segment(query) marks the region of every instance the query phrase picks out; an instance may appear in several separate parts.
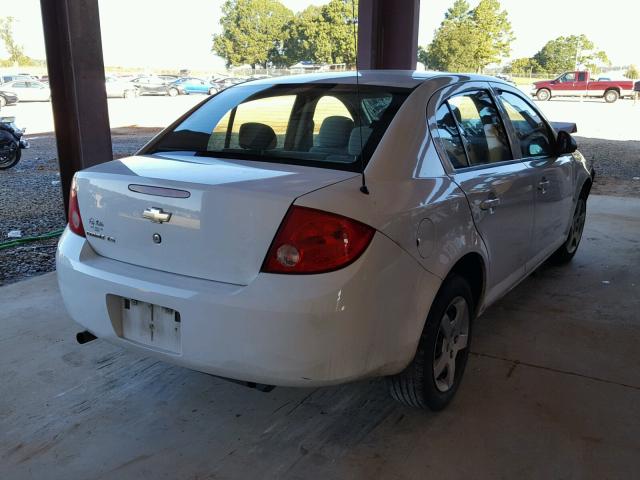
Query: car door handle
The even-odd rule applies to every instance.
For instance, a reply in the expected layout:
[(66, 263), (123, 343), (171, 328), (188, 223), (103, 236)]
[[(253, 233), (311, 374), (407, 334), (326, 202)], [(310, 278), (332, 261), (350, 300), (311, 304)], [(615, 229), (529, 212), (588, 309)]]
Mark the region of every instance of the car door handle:
[(489, 213), (493, 214), (494, 213), (494, 209), (500, 204), (500, 199), (498, 198), (490, 198), (480, 202), (480, 209), (485, 210), (489, 210)]
[(550, 181), (546, 179), (542, 179), (539, 183), (538, 186), (538, 190), (541, 191), (542, 194), (545, 194), (550, 183)]

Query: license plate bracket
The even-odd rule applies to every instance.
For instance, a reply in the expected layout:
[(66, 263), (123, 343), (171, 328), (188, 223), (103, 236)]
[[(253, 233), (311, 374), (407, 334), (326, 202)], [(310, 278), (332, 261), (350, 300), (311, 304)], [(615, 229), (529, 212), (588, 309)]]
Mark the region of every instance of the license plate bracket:
[(160, 350), (176, 353), (181, 353), (181, 320), (180, 313), (173, 309), (133, 299), (122, 298), (121, 308), (122, 316), (122, 337), (130, 341)]

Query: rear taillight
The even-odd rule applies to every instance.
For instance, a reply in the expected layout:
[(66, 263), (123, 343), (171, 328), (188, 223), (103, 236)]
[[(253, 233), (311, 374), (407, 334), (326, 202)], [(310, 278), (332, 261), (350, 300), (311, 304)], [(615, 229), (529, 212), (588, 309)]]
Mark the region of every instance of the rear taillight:
[(78, 203), (77, 192), (77, 184), (75, 176), (72, 181), (70, 192), (69, 202), (68, 221), (69, 229), (74, 233), (83, 237), (85, 237), (85, 231), (83, 225)]
[(273, 273), (307, 274), (328, 272), (342, 268), (354, 262), (366, 250), (376, 230), (360, 222), (340, 215), (304, 207), (292, 206), (285, 217), (270, 248), (262, 268), (262, 272)]

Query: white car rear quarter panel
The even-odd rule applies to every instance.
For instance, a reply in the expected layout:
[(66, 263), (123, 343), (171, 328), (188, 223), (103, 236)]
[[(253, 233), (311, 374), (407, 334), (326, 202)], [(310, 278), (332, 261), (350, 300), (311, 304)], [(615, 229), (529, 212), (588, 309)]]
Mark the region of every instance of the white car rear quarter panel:
[[(445, 172), (428, 129), (426, 110), (428, 102), (434, 92), (451, 82), (451, 77), (444, 76), (430, 80), (415, 89), (395, 116), (365, 170), (368, 195), (362, 193), (358, 188), (363, 178), (356, 177), (310, 193), (298, 198), (296, 204), (325, 210), (345, 215), (372, 226), (386, 235), (407, 252), (428, 271), (443, 280), (458, 260), (468, 253), (478, 253), (488, 267), (486, 248), (475, 227), (467, 199), (464, 194)], [(421, 238), (420, 252), (417, 243), (419, 224), (426, 218), (435, 226), (430, 231), (431, 238)], [(429, 305), (423, 312), (423, 321), (428, 313)], [(429, 243), (430, 247), (424, 248), (425, 242)]]
[[(135, 266), (98, 256), (85, 239), (66, 230), (59, 244), (57, 266), (60, 289), (67, 308), (72, 318), (99, 337), (186, 367), (225, 377), (274, 385), (307, 386), (340, 383), (365, 376), (393, 374), (402, 370), (413, 357), (426, 314), (440, 283), (439, 279), (422, 268), (414, 259), (385, 236), (377, 233), (364, 255), (350, 266), (332, 273), (305, 276), (260, 274), (246, 287), (187, 277)], [(174, 309), (181, 313), (182, 351), (179, 355), (164, 353), (119, 337), (111, 319), (118, 314), (110, 313), (107, 298), (111, 295), (122, 296)]]

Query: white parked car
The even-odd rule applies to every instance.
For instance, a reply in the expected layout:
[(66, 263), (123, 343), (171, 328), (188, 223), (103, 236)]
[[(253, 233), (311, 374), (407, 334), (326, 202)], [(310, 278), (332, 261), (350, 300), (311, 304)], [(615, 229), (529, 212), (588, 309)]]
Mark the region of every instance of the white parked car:
[(557, 261), (569, 261), (580, 244), (592, 174), (568, 132), (557, 133), (521, 91), (492, 77), (393, 71), (360, 72), (358, 88), (353, 73), (308, 75), (255, 81), (226, 89), (177, 121), (134, 156), (95, 166), (76, 174), (70, 198), (69, 226), (58, 244), (57, 267), (60, 289), (70, 316), (88, 330), (79, 339), (99, 338), (196, 370), (253, 383), (303, 387), (335, 384), (372, 376), (388, 376), (392, 396), (409, 405), (442, 409), (455, 394), (467, 362), (474, 319), (551, 256)]
[(51, 93), (48, 85), (38, 81), (32, 80), (15, 80), (2, 85), (3, 90), (15, 93), (18, 97), (20, 102), (33, 101), (49, 101), (51, 97)]
[(136, 86), (132, 83), (128, 81), (123, 80), (113, 76), (106, 76), (105, 81), (106, 93), (108, 98), (116, 97), (119, 98), (132, 98), (137, 96), (137, 90)]

